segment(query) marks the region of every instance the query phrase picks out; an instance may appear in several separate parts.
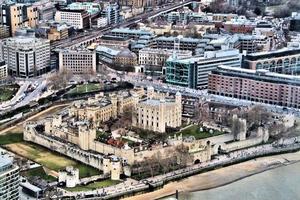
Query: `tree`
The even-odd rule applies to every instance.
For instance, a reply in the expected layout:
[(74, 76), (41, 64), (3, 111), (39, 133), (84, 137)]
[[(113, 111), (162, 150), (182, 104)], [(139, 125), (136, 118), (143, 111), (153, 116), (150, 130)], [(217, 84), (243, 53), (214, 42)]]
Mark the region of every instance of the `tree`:
[(250, 127), (255, 128), (261, 125), (266, 124), (269, 122), (272, 115), (262, 106), (258, 106), (260, 105), (256, 106), (255, 106), (251, 109), (245, 114), (245, 117), (247, 121), (249, 129)]
[(241, 131), (243, 127), (242, 128), (242, 124), (239, 119), (239, 118), (234, 117), (232, 120), (231, 134), (232, 133), (234, 137), (234, 140), (236, 140), (238, 135)]
[(89, 81), (95, 74), (95, 73), (92, 69), (88, 69), (88, 70), (84, 72), (81, 76), (84, 80), (85, 81)]
[(261, 9), (258, 7), (256, 7), (253, 12), (258, 16), (260, 16), (262, 13)]
[(67, 70), (62, 70), (64, 71), (58, 72), (54, 74), (50, 77), (48, 79), (49, 84), (54, 90), (58, 90), (61, 89), (66, 88), (66, 87), (68, 83), (72, 78), (73, 76), (72, 72)]
[(182, 144), (177, 146), (176, 146), (175, 150), (175, 154), (177, 158), (177, 162), (180, 166), (185, 167), (188, 163), (190, 159), (191, 161), (191, 154), (190, 156), (188, 147)]

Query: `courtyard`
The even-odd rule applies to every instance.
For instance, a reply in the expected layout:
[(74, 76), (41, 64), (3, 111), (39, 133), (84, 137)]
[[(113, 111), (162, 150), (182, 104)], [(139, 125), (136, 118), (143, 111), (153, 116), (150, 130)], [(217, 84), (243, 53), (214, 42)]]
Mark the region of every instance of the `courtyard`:
[(180, 131), (180, 132), (176, 134), (177, 136), (181, 134), (182, 134), (183, 138), (184, 137), (194, 136), (196, 140), (200, 139), (204, 139), (209, 137), (221, 135), (226, 133), (218, 131), (217, 130), (213, 130), (213, 132), (210, 132), (207, 128), (203, 127), (201, 131), (200, 129), (202, 128), (198, 125), (193, 125), (189, 127), (185, 129)]

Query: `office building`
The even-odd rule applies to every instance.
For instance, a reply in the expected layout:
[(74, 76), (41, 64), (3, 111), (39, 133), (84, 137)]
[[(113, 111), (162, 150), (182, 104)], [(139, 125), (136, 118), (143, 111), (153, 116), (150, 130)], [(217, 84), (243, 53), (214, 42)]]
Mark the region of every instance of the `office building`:
[(39, 20), (43, 20), (45, 21), (49, 20), (53, 20), (56, 10), (55, 5), (54, 3), (47, 0), (41, 0), (43, 1), (38, 1), (34, 3), (33, 2), (33, 7), (36, 7), (37, 9)]
[(42, 39), (29, 36), (19, 36), (17, 37), (9, 38), (2, 40), (1, 44), (2, 50), (3, 58), (7, 65), (9, 74), (13, 76), (25, 78), (28, 77), (32, 77), (42, 75), (50, 70), (50, 44), (49, 40)]
[(97, 39), (96, 45), (97, 44), (101, 46), (104, 45), (102, 46), (121, 48), (128, 48), (131, 41), (131, 39), (130, 38), (115, 36), (107, 35), (103, 35), (101, 38)]
[(192, 52), (190, 51), (181, 50), (175, 51), (171, 49), (164, 49), (156, 48), (158, 49), (152, 48), (144, 48), (139, 51), (139, 63), (140, 65), (155, 66), (162, 66), (164, 65), (166, 61), (171, 55), (176, 54), (177, 58), (183, 58), (190, 57), (192, 56)]
[(209, 75), (208, 92), (212, 94), (230, 97), (264, 103), (277, 105), (289, 107), (300, 108), (300, 81), (299, 77), (290, 75), (285, 75), (271, 72), (262, 69), (256, 70), (237, 68), (225, 66), (220, 66), (215, 70)]
[(9, 3), (1, 4), (1, 11), (0, 20), (2, 25), (7, 25), (10, 29), (10, 35), (14, 36), (17, 29), (20, 28), (25, 27), (25, 26), (33, 28), (37, 26), (38, 20), (38, 12), (36, 7), (30, 5), (24, 4), (18, 4), (10, 2)]
[(7, 63), (6, 65), (5, 61), (0, 61), (0, 80), (6, 79), (8, 75), (8, 74)]
[(141, 37), (142, 36), (147, 36), (152, 37), (154, 34), (151, 32), (138, 29), (121, 28), (116, 28), (111, 31), (110, 35), (118, 37), (122, 37), (129, 38), (137, 39)]
[(91, 51), (84, 49), (79, 49), (79, 48), (75, 50), (71, 49), (65, 49), (60, 51), (59, 54), (59, 71), (68, 71), (73, 73), (74, 74), (82, 74), (89, 73), (91, 74), (96, 73), (96, 53), (95, 51)]
[(97, 14), (100, 13), (101, 8), (99, 3), (87, 2), (74, 2), (70, 4), (67, 7), (68, 9), (73, 10), (85, 10), (92, 16)]
[(300, 70), (300, 48), (295, 48), (289, 47), (291, 48), (285, 48), (273, 51), (255, 53), (246, 55), (243, 60), (243, 68), (255, 70), (260, 69), (264, 69), (268, 70), (272, 72), (287, 74), (292, 74), (294, 75), (299, 74)]
[(0, 199), (3, 200), (19, 200), (19, 188), (20, 180), (19, 171), (19, 167), (13, 164), (13, 158), (8, 155), (7, 153), (3, 152), (1, 152), (0, 159)]
[(239, 36), (240, 46), (241, 52), (245, 51), (249, 54), (250, 54), (263, 51), (269, 51), (271, 47), (270, 39), (266, 36), (260, 35), (244, 35), (244, 34)]
[(0, 39), (2, 39), (10, 37), (10, 30), (8, 26), (4, 25), (0, 25)]
[(300, 13), (293, 13), (292, 15), (292, 19), (290, 21), (290, 25), (289, 30), (292, 31), (298, 31), (299, 33), (300, 29)]
[(115, 4), (110, 3), (106, 3), (105, 5), (104, 3), (104, 7), (102, 11), (101, 12), (101, 17), (105, 17), (107, 20), (107, 24), (118, 24), (120, 21), (120, 11), (119, 6), (116, 2)]
[(196, 56), (188, 58), (180, 59), (176, 58), (176, 56), (172, 56), (167, 60), (166, 65), (165, 73), (166, 77), (166, 81), (167, 83), (181, 86), (186, 87), (198, 89), (203, 89), (207, 88), (208, 80), (208, 75), (212, 70), (216, 69), (218, 65), (228, 65), (239, 68), (241, 67), (241, 56), (239, 53), (239, 51), (234, 49), (235, 50), (222, 50), (218, 51), (206, 52), (204, 56)]
[(62, 9), (64, 10), (60, 10), (56, 11), (55, 16), (55, 21), (60, 22), (65, 22), (71, 25), (76, 29), (82, 29), (89, 28), (90, 26), (90, 17), (88, 12), (84, 10), (74, 10)]
[(152, 48), (171, 49), (188, 50), (192, 51), (194, 52), (197, 47), (198, 43), (199, 45), (201, 41), (201, 39), (194, 38), (190, 38), (184, 37), (183, 38), (177, 37), (170, 37), (160, 36), (162, 37), (158, 37), (153, 40), (151, 46)]
[(129, 49), (125, 48), (117, 48), (102, 46), (98, 46), (96, 49), (96, 51), (99, 61), (109, 64), (117, 65), (121, 67), (124, 66), (135, 66), (137, 63), (137, 58), (136, 54), (130, 51)]

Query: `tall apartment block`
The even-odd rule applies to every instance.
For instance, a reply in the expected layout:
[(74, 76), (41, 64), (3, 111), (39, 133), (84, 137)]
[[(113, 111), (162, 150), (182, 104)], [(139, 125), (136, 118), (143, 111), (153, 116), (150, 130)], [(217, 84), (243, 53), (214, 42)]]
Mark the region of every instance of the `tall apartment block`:
[(20, 180), (19, 171), (19, 167), (13, 164), (13, 159), (9, 156), (8, 155), (3, 153), (4, 152), (0, 152), (1, 153), (0, 158), (0, 199), (3, 200), (18, 200), (19, 198), (19, 186)]
[(1, 60), (3, 61), (0, 60), (0, 81), (7, 78), (8, 77), (8, 73), (7, 64), (6, 65), (5, 61)]

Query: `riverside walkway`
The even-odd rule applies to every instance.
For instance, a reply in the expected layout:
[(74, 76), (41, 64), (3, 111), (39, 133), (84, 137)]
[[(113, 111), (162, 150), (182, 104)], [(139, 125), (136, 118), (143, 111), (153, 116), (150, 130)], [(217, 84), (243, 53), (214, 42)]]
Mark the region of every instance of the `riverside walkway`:
[(192, 175), (197, 174), (205, 170), (210, 170), (227, 165), (229, 165), (248, 160), (262, 156), (265, 156), (279, 153), (283, 153), (291, 151), (295, 151), (300, 149), (300, 136), (286, 139), (281, 139), (271, 144), (266, 144), (245, 149), (234, 151), (227, 154), (217, 156), (211, 161), (194, 165), (181, 169), (164, 174), (152, 177), (138, 181), (131, 179), (128, 180), (116, 185), (91, 191), (83, 192), (65, 192), (63, 197), (76, 197), (76, 199), (108, 199), (132, 195), (138, 192), (146, 191), (154, 188), (161, 187), (165, 184), (170, 181), (179, 179), (187, 177)]

